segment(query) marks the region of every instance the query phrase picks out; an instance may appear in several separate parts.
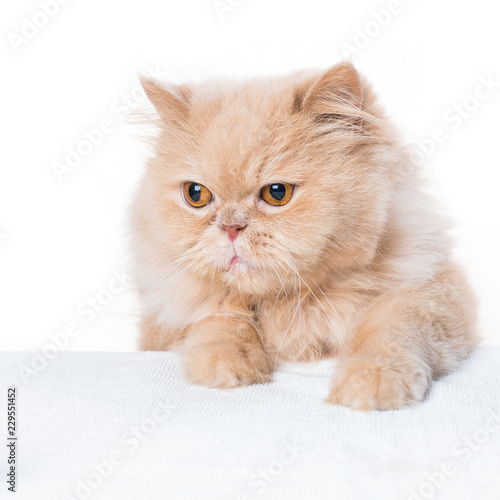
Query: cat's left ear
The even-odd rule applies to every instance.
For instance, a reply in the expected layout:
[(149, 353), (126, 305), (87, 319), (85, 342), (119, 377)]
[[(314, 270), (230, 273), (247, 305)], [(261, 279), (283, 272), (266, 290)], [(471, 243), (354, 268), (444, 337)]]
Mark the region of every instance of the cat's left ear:
[(363, 120), (370, 116), (367, 110), (367, 103), (365, 99), (365, 88), (360, 76), (352, 64), (344, 62), (331, 68), (312, 81), (297, 89), (294, 98), (294, 110), (306, 112), (313, 115), (315, 122), (322, 124), (333, 123), (342, 126), (353, 126), (359, 129), (363, 124)]
[(161, 84), (147, 78), (141, 78), (142, 85), (147, 96), (164, 122), (168, 125), (183, 129), (189, 118), (191, 93), (188, 88), (181, 86)]

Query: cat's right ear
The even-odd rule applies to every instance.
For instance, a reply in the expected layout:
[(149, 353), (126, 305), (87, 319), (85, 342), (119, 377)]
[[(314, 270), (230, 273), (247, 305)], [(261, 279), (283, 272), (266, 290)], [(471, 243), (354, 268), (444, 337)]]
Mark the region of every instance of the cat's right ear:
[(370, 130), (370, 125), (377, 122), (370, 110), (373, 98), (369, 88), (362, 80), (360, 76), (352, 64), (348, 62), (342, 62), (322, 73), (312, 80), (307, 81), (295, 90), (293, 105), (293, 112), (304, 112), (313, 117), (314, 123), (324, 128), (328, 126), (331, 131), (340, 129), (358, 132), (366, 132)]
[(185, 87), (169, 84), (160, 84), (148, 78), (142, 77), (141, 83), (147, 96), (161, 118), (168, 126), (174, 126), (178, 128), (184, 128), (185, 125), (189, 118), (190, 108), (191, 91)]

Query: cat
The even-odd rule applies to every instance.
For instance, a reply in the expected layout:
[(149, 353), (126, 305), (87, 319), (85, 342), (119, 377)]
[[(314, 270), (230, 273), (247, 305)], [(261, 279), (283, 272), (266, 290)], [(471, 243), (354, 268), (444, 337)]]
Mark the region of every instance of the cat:
[(327, 401), (357, 410), (395, 410), (424, 399), (433, 380), (455, 369), (477, 343), (475, 298), (464, 272), (452, 259), (453, 243), (447, 233), (451, 226), (427, 191), (420, 171), (409, 161), (409, 154), (378, 103), (370, 85), (349, 62), (342, 62), (323, 72), (299, 72), (282, 77), (243, 81), (212, 81), (195, 84), (171, 85), (144, 78), (142, 85), (155, 110), (158, 133), (151, 158), (132, 205), (133, 249), (137, 287), (143, 304), (140, 341), (142, 350), (174, 349), (181, 353), (186, 377), (194, 383), (221, 389), (270, 381), (274, 368), (284, 361), (302, 362), (334, 357), (338, 359)]

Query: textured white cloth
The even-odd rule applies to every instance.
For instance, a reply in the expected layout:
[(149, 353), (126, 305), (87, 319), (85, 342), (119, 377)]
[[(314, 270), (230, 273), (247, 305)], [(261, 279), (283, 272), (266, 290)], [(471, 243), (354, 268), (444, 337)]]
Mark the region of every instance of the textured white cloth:
[[(18, 386), (18, 458), (17, 499), (41, 500), (58, 498), (204, 500), (414, 499), (429, 498), (489, 500), (500, 498), (500, 347), (479, 347), (454, 373), (434, 383), (426, 401), (401, 411), (362, 413), (324, 403), (335, 364), (331, 361), (300, 365), (287, 365), (274, 375), (274, 383), (229, 390), (209, 389), (188, 384), (183, 378), (176, 353), (59, 353), (45, 366), (34, 360), (39, 372), (21, 375), (20, 367), (31, 368), (34, 353), (0, 353), (0, 379), (4, 387), (0, 408), (4, 449), (6, 438), (6, 403), (8, 386)], [(0, 453), (0, 475), (6, 478), (7, 452)], [(1, 479), (0, 498), (8, 497), (6, 480)]]

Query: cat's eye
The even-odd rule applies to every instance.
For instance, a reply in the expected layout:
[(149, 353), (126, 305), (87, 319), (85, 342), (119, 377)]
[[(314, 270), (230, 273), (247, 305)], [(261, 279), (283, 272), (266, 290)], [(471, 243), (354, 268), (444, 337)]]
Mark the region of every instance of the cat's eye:
[(273, 183), (275, 184), (270, 184), (262, 188), (261, 193), (261, 198), (267, 203), (274, 206), (282, 206), (288, 203), (290, 200), (294, 191), (294, 185), (286, 183)]
[(211, 192), (204, 185), (193, 182), (186, 182), (183, 186), (183, 195), (186, 202), (191, 206), (197, 208), (203, 207), (213, 201), (213, 197)]

